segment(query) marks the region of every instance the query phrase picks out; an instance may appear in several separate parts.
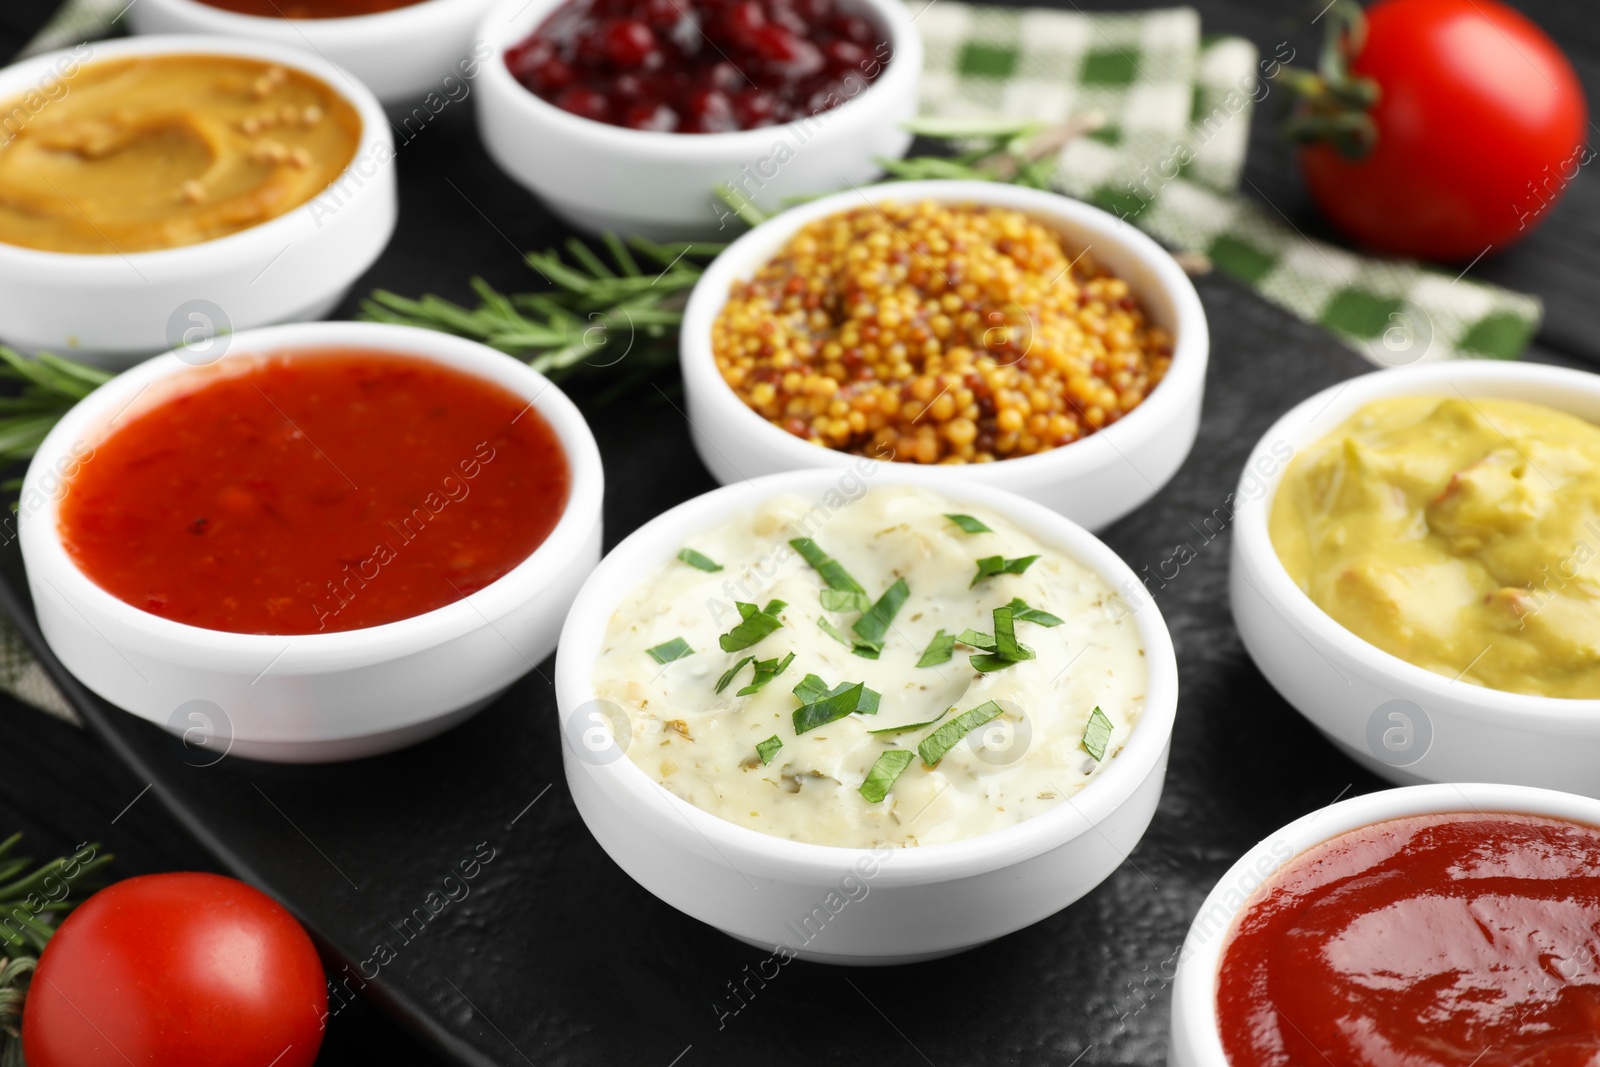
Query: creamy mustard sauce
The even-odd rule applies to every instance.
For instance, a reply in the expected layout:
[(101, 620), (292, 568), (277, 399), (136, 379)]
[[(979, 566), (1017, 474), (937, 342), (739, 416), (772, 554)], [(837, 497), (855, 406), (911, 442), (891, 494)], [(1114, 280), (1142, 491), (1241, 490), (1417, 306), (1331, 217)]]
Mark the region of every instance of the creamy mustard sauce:
[(1487, 398), (1405, 397), (1374, 401), (1292, 462), (1272, 504), (1271, 541), (1292, 578), (1331, 617), (1369, 643), (1425, 669), (1472, 684), (1523, 694), (1571, 698), (1600, 698), (1600, 434), (1599, 426), (1542, 405)]
[(173, 248), (221, 237), (275, 218), (309, 201), (340, 175), (353, 158), (361, 137), (361, 118), (352, 105), (325, 83), (309, 75), (264, 61), (232, 56), (172, 55), (108, 60), (88, 64), (65, 78), (48, 99), (35, 92), (0, 105), (0, 242), (64, 253), (113, 254)]
[[(687, 545), (725, 568), (712, 574), (674, 559), (623, 599), (611, 621), (593, 677), (597, 695), (623, 708), (632, 724), (627, 754), (647, 774), (684, 800), (731, 822), (779, 837), (837, 847), (907, 846), (954, 841), (992, 832), (1050, 810), (1080, 790), (1124, 744), (1143, 707), (1148, 675), (1135, 619), (1102, 577), (998, 515), (917, 488), (882, 488), (836, 508), (788, 494), (690, 539)], [(794, 537), (810, 538), (876, 599), (902, 578), (910, 593), (888, 628), (879, 659), (863, 658), (821, 629), (819, 616), (848, 638), (858, 614), (823, 610), (821, 575), (788, 544)], [(983, 650), (957, 643), (948, 662), (917, 667), (937, 631), (994, 633), (993, 610), (1016, 599), (1062, 620), (1058, 626), (1016, 621), (1015, 635), (1036, 656), (984, 674), (969, 664)], [(884, 799), (872, 802), (859, 789), (883, 752), (912, 752), (940, 727), (993, 700), (1004, 713), (964, 736), (931, 768), (914, 754)], [(810, 673), (832, 687), (860, 683), (882, 695), (876, 714), (855, 714), (797, 735), (792, 715), (802, 702), (792, 690)], [(777, 614), (783, 625), (748, 650), (724, 652), (718, 639), (740, 621), (736, 601), (765, 607), (773, 598), (787, 603)], [(714, 689), (721, 675), (747, 655), (779, 660), (793, 652), (789, 668), (751, 696), (736, 695), (754, 676), (747, 665), (719, 695)], [(979, 558), (1040, 556), (1022, 573), (999, 574), (972, 585)], [(1101, 762), (1084, 747), (1085, 730), (1097, 705), (1111, 727)], [(679, 637), (694, 653), (661, 665), (647, 651)], [(966, 533), (946, 514), (970, 514), (994, 532)], [(774, 736), (783, 746), (763, 765), (756, 746)], [(893, 734), (868, 732), (942, 717), (932, 725)]]

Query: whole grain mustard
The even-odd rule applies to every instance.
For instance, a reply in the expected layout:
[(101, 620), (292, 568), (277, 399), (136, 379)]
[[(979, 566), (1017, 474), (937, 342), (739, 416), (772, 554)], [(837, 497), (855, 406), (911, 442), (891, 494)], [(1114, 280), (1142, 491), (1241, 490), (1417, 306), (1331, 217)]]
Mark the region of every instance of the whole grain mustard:
[(1173, 338), (1149, 322), (1124, 281), (1099, 269), (1088, 250), (1072, 250), (1060, 234), (1022, 212), (982, 205), (890, 202), (864, 206), (809, 223), (749, 281), (736, 282), (712, 329), (713, 353), (726, 381), (753, 411), (798, 437), (841, 451), (926, 464), (984, 462), (1038, 453), (1071, 443), (1117, 421), (1145, 399), (1170, 366)]

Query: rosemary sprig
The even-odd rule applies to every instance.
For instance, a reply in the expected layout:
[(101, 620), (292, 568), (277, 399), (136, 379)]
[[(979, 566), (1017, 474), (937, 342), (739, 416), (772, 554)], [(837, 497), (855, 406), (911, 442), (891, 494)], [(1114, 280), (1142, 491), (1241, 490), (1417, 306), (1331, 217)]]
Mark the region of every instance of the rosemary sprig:
[[(721, 244), (699, 243), (659, 244), (639, 238), (623, 240), (607, 233), (602, 240), (605, 256), (573, 237), (564, 244), (565, 256), (558, 249), (527, 254), (525, 262), (552, 285), (551, 291), (505, 296), (476, 276), (470, 283), (480, 302), (474, 309), (429, 294), (414, 300), (380, 289), (361, 305), (363, 319), (430, 328), (471, 338), (526, 361), (538, 371), (557, 379), (586, 368), (609, 369), (628, 357), (631, 371), (640, 372), (669, 365), (687, 294), (703, 272), (704, 263), (721, 251)], [(647, 271), (640, 258), (655, 269)]]
[(21, 388), (10, 395), (0, 396), (0, 461), (22, 460), (31, 456), (50, 429), (69, 408), (113, 376), (108, 372), (46, 353), (31, 360), (0, 344), (0, 379), (22, 383)]
[(32, 859), (11, 855), (23, 835), (14, 834), (0, 843), (0, 914), (7, 920), (0, 924), (0, 1067), (24, 1067), (20, 1036), (23, 1011), (28, 985), (40, 954), (62, 919), (98, 886), (97, 874), (112, 861), (112, 855), (99, 855), (99, 845), (85, 845), (71, 858), (57, 859), (30, 871)]

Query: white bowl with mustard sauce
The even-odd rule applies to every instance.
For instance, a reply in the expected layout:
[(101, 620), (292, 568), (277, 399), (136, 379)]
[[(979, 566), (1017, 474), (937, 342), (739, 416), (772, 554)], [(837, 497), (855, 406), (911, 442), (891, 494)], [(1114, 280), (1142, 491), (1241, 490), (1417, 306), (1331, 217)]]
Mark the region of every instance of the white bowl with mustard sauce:
[[(297, 4), (243, 5), (247, 11), (230, 10), (198, 0), (139, 0), (128, 9), (129, 24), (137, 34), (208, 34), (258, 40), (310, 52), (348, 71), (378, 97), (400, 122), (425, 123), (448, 103), (464, 99), (477, 72), (478, 58), (473, 51), (473, 30), (494, 0), (419, 0), (342, 18), (246, 13), (251, 6), (293, 13)], [(329, 6), (312, 3), (310, 9)]]
[(390, 129), (374, 96), (346, 73), (317, 56), (281, 45), (237, 39), (179, 36), (96, 42), (34, 57), (0, 70), (0, 101), (8, 114), (24, 116), (0, 134), (0, 342), (123, 366), (134, 358), (188, 344), (195, 363), (220, 355), (232, 330), (325, 316), (385, 248), (398, 216)]
[(883, 464), (862, 460), (855, 469), (801, 471), (722, 488), (678, 506), (631, 534), (586, 581), (562, 632), (555, 679), (568, 784), (589, 830), (624, 871), (668, 904), (751, 944), (789, 956), (843, 964), (890, 964), (949, 955), (1021, 929), (1073, 903), (1111, 874), (1138, 843), (1160, 798), (1177, 699), (1177, 668), (1165, 624), (1129, 568), (1093, 535), (1045, 507), (993, 488), (961, 483), (937, 492)]
[[(1131, 225), (1093, 206), (1050, 192), (999, 183), (963, 181), (917, 181), (861, 187), (790, 208), (739, 238), (712, 262), (691, 293), (681, 333), (681, 360), (688, 416), (699, 456), (722, 484), (782, 471), (823, 466), (846, 470), (866, 455), (943, 488), (973, 482), (1017, 492), (1098, 531), (1147, 501), (1174, 476), (1190, 451), (1199, 425), (1210, 344), (1205, 312), (1190, 279), (1166, 251)], [(729, 306), (744, 294), (741, 314), (794, 292), (760, 276), (770, 268), (790, 273), (784, 285), (811, 285), (796, 248), (802, 239), (831, 252), (833, 279), (848, 275), (857, 292), (821, 309), (825, 321), (800, 323), (788, 306), (757, 328), (782, 335), (796, 355), (786, 367), (729, 367)], [(951, 243), (918, 229), (918, 206), (1000, 213), (1003, 232), (987, 262), (971, 259), (959, 268), (944, 257)], [(1147, 339), (1162, 376), (1140, 370), (1142, 396), (1103, 418), (1088, 395), (1116, 395), (1127, 386), (1100, 366), (1117, 354), (1143, 358), (1130, 336)], [(890, 277), (898, 291), (894, 328), (883, 314), (860, 328), (858, 346), (845, 335), (857, 326), (844, 301), (883, 302), (870, 285)], [(917, 344), (940, 348), (923, 363), (913, 351), (886, 374), (887, 353)], [(855, 216), (858, 231), (849, 241), (815, 227), (842, 216)], [(1032, 265), (1024, 293), (978, 278), (1023, 274), (1021, 263)], [(885, 263), (862, 269), (847, 265), (865, 246), (882, 247)], [(806, 410), (798, 423), (783, 415), (817, 396), (844, 404)], [(829, 416), (862, 423), (833, 422), (846, 437), (822, 438), (816, 428)], [(851, 359), (865, 360), (856, 380), (838, 382), (834, 364), (849, 369)], [(1037, 429), (1039, 443), (1004, 454), (1007, 432), (1024, 444)], [(888, 404), (895, 440), (873, 422)], [(956, 301), (947, 315), (929, 315), (933, 298)], [(899, 395), (869, 395), (881, 385), (899, 385)], [(1124, 327), (1110, 321), (1121, 311), (1136, 324)], [(738, 338), (746, 345), (767, 343), (768, 335)], [(756, 399), (763, 389), (777, 391), (772, 401)], [(1027, 254), (1005, 248), (1035, 242)], [(1047, 319), (1038, 309), (1049, 301), (1054, 311)], [(960, 460), (957, 441), (974, 455)], [(1071, 384), (1098, 378), (1080, 392)]]
[(1230, 578), (1233, 613), (1246, 648), (1271, 684), (1345, 753), (1395, 783), (1477, 781), (1540, 786), (1600, 797), (1600, 614), (1594, 558), (1600, 550), (1600, 379), (1587, 372), (1534, 364), (1467, 361), (1384, 370), (1329, 388), (1291, 409), (1262, 438), (1250, 456), (1238, 489)]

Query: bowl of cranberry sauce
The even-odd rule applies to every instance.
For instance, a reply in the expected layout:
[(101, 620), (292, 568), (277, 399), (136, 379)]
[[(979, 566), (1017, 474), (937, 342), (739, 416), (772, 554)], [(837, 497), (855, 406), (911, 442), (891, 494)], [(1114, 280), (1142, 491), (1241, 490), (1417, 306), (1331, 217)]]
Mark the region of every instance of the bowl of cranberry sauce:
[(374, 324), (318, 323), (243, 332), (219, 361), (196, 367), (172, 353), (141, 364), (81, 401), (50, 433), (28, 469), (19, 506), (21, 549), (42, 632), (57, 657), (85, 686), (116, 705), (171, 729), (198, 761), (231, 754), (298, 762), (353, 758), (418, 741), (471, 714), (550, 654), (580, 579), (598, 561), (603, 477), (595, 443), (580, 413), (558, 389), (524, 364), (473, 342), (426, 331)]
[(832, 0), (742, 0), (695, 4), (686, 0), (567, 0), (527, 37), (505, 53), (505, 63), (519, 82), (542, 99), (583, 118), (641, 130), (701, 134), (724, 133), (780, 124), (827, 112), (871, 85), (891, 60), (886, 36), (869, 18), (838, 9)]
[(787, 197), (824, 193), (872, 180), (880, 171), (874, 159), (903, 154), (911, 140), (902, 125), (914, 116), (923, 49), (910, 14), (899, 0), (509, 0), (487, 17), (480, 35), (491, 51), (481, 79), (479, 122), (484, 142), (497, 164), (578, 227), (664, 239), (728, 237), (731, 212), (712, 190), (723, 183), (763, 209), (777, 209)]
[(1170, 1063), (1178, 1067), (1490, 1067), (1587, 1067), (1600, 1060), (1600, 802), (1554, 791), (1503, 786), (1445, 785), (1390, 790), (1334, 805), (1286, 827), (1234, 867), (1205, 903), (1178, 960)]

